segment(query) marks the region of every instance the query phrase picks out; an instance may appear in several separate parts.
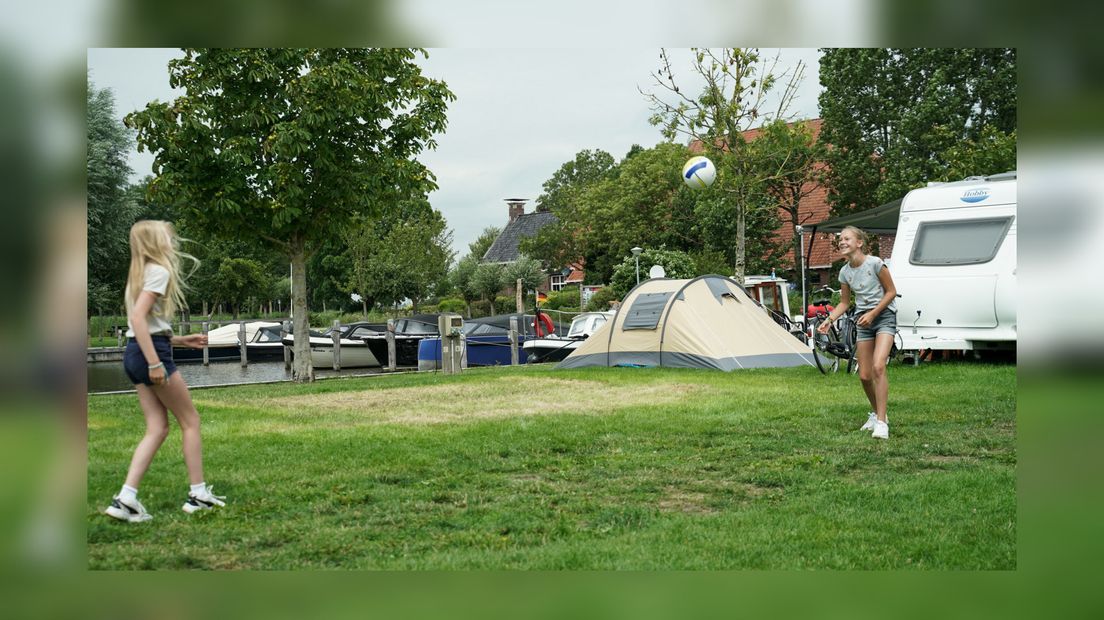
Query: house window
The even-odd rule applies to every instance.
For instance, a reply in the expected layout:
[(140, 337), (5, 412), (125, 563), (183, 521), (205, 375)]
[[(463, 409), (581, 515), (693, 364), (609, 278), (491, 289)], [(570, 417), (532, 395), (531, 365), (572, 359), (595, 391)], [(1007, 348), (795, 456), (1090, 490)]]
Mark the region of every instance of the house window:
[(559, 274), (555, 274), (550, 276), (550, 289), (553, 291), (559, 291), (563, 289), (564, 285), (564, 281), (565, 277)]
[(911, 264), (926, 265), (956, 265), (986, 263), (994, 258), (1012, 223), (1012, 217), (934, 222), (924, 222), (920, 224), (915, 243), (910, 259)]

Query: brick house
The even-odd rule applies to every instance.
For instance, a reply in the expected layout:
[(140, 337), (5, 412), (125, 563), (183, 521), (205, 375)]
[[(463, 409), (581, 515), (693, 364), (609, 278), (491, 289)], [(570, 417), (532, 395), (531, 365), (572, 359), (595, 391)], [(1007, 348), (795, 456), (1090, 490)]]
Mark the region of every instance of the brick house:
[[(802, 197), (799, 203), (798, 214), (798, 221), (806, 230), (802, 234), (802, 245), (806, 254), (807, 276), (813, 284), (828, 284), (835, 275), (832, 271), (832, 262), (839, 258), (834, 248), (835, 233), (817, 231), (814, 237), (809, 231), (812, 225), (832, 218), (830, 205), (827, 200), (827, 188), (817, 183), (810, 183), (802, 188)], [(789, 215), (784, 213), (786, 220), (773, 234), (776, 241), (789, 248), (794, 234), (789, 221)], [(889, 234), (878, 234), (879, 255), (884, 259), (891, 257), (895, 235)], [(814, 140), (819, 138), (822, 125), (822, 118), (794, 122), (807, 124)], [(792, 248), (779, 255), (779, 269), (783, 270), (794, 263)], [(749, 142), (753, 141), (762, 131), (758, 128), (743, 131), (744, 138)], [(702, 151), (701, 142), (695, 141), (688, 146), (691, 152), (698, 153)], [(823, 170), (827, 165), (822, 163), (817, 166), (818, 170)]]
[[(482, 258), (481, 262), (487, 263), (510, 264), (520, 257), (519, 244), (522, 239), (534, 236), (545, 226), (558, 220), (551, 212), (538, 210), (531, 213), (525, 213), (524, 208), (527, 199), (512, 198), (506, 200), (508, 208), (508, 222)], [(582, 263), (573, 263), (561, 270), (547, 273), (542, 284), (538, 289), (543, 292), (557, 291), (568, 285), (582, 283), (585, 275)], [(514, 292), (513, 287), (509, 287), (510, 294)]]

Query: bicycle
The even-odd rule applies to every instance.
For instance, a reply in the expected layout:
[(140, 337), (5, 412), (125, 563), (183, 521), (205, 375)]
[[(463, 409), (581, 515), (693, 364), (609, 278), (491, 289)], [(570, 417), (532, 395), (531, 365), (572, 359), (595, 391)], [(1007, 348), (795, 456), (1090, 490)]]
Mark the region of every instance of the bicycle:
[[(815, 363), (823, 374), (838, 372), (841, 362), (846, 360), (846, 373), (857, 373), (856, 346), (857, 330), (855, 323), (855, 307), (851, 307), (831, 324), (825, 334), (821, 334), (817, 328), (829, 316), (830, 310), (826, 310), (831, 299), (819, 299), (812, 303), (818, 308), (810, 318), (807, 332)], [(827, 292), (839, 294), (839, 291), (826, 286), (818, 290), (818, 293)]]
[[(819, 370), (824, 374), (838, 371), (840, 362), (846, 360), (846, 368), (849, 375), (858, 372), (861, 361), (857, 356), (857, 330), (856, 307), (852, 306), (831, 325), (826, 334), (820, 334), (816, 329), (820, 323), (827, 318), (831, 310), (828, 299), (815, 300), (813, 305), (819, 308), (810, 322), (809, 334), (815, 362)], [(900, 332), (896, 331), (894, 335), (894, 343), (887, 358), (887, 364), (898, 356), (902, 348)], [(839, 291), (826, 286), (816, 292), (829, 292), (838, 294)]]

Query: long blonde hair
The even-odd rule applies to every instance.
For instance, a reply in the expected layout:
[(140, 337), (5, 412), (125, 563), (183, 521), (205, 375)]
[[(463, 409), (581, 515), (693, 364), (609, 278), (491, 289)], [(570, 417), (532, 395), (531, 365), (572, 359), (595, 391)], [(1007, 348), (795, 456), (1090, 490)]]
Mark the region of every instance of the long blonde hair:
[(154, 263), (165, 268), (170, 273), (166, 291), (161, 300), (159, 316), (171, 320), (177, 309), (185, 306), (184, 283), (181, 277), (180, 263), (182, 258), (190, 259), (198, 267), (198, 260), (188, 254), (181, 252), (179, 248), (179, 239), (171, 222), (155, 220), (140, 220), (131, 227), (129, 238), (131, 253), (131, 260), (128, 275), (125, 299), (128, 313), (135, 304), (143, 288), (147, 264)]

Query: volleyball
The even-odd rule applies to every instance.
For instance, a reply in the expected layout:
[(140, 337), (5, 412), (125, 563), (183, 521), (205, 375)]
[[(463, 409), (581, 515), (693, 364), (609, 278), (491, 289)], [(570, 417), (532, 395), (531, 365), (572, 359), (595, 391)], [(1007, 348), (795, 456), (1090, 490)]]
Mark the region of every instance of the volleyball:
[(683, 181), (690, 187), (695, 189), (699, 189), (707, 187), (712, 184), (716, 176), (716, 169), (712, 161), (706, 157), (702, 156), (696, 156), (687, 161), (682, 170)]

